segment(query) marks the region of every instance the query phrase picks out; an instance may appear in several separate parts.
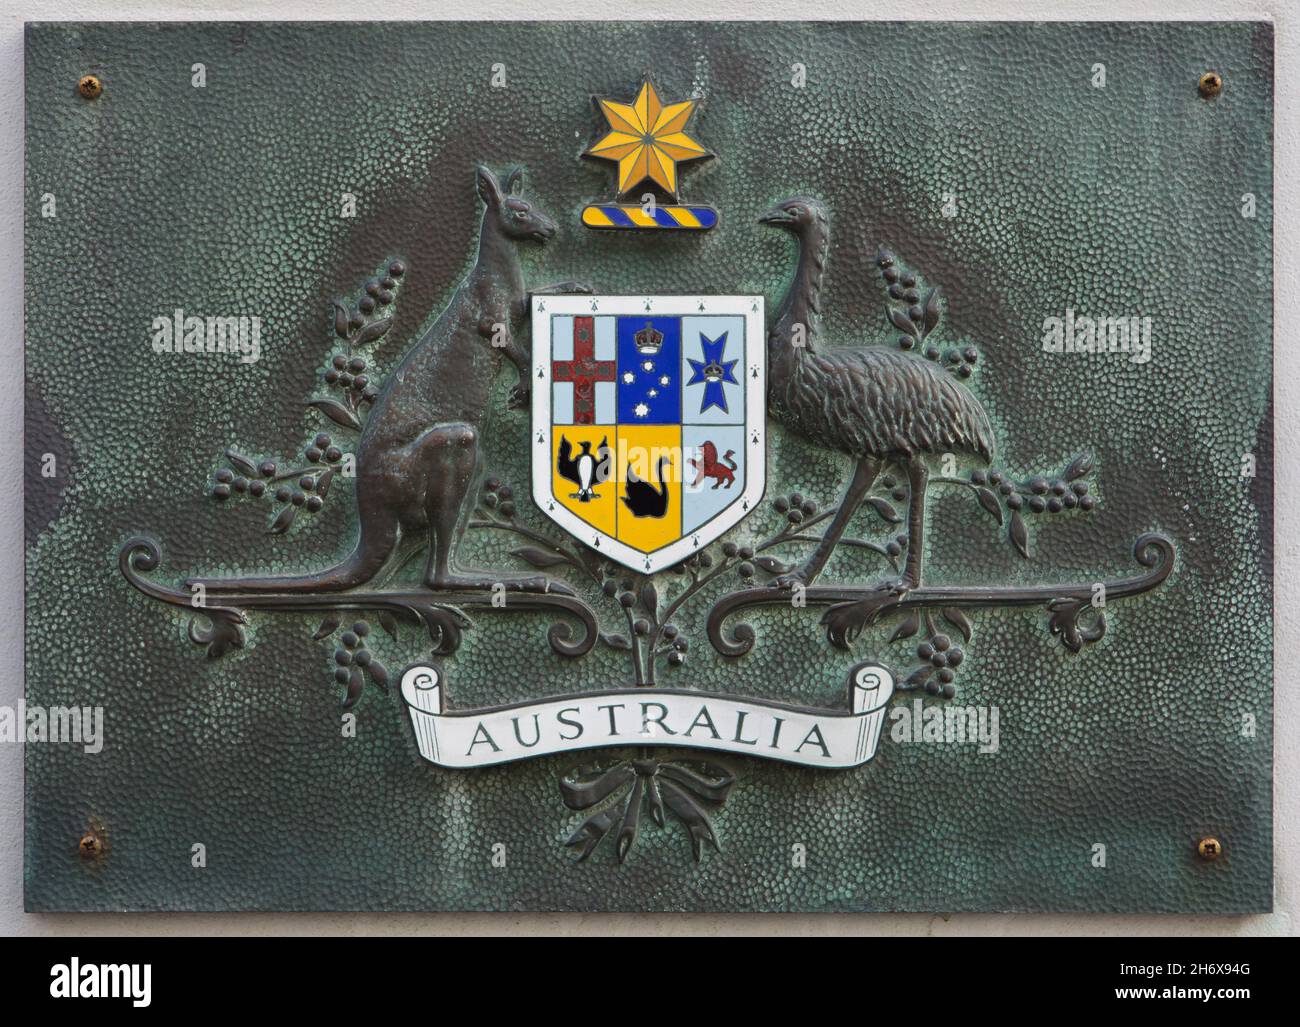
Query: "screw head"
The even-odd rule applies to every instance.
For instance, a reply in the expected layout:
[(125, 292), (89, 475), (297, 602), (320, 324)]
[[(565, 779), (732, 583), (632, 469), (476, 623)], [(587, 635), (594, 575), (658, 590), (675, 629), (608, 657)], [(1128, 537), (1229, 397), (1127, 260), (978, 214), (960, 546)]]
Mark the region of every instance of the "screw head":
[(1222, 91), (1223, 83), (1222, 76), (1213, 71), (1208, 71), (1201, 76), (1198, 83), (1198, 87), (1201, 95), (1208, 98), (1216, 96)]
[(1211, 837), (1205, 837), (1198, 842), (1197, 849), (1198, 854), (1203, 860), (1212, 861), (1219, 859), (1223, 853), (1223, 847), (1221, 842), (1217, 838)]
[(102, 92), (102, 82), (97, 76), (91, 75), (86, 75), (81, 78), (78, 83), (78, 91), (83, 98), (90, 99), (96, 99)]

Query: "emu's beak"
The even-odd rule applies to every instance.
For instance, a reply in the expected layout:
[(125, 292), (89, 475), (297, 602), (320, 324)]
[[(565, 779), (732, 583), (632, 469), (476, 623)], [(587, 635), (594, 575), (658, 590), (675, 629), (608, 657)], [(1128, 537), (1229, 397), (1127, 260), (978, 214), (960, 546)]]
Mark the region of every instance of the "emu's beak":
[(774, 224), (779, 225), (791, 222), (794, 218), (783, 208), (777, 207), (765, 213), (758, 218), (759, 223), (766, 224)]

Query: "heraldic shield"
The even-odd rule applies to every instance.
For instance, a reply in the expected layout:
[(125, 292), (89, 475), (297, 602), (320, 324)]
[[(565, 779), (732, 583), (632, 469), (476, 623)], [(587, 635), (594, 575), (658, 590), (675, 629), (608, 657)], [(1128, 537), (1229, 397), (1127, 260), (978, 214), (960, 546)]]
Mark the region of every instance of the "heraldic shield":
[(585, 544), (631, 569), (649, 574), (672, 565), (721, 536), (755, 509), (764, 492), (766, 375), (761, 296), (546, 296), (533, 299), (532, 484), (534, 499), (547, 517)]

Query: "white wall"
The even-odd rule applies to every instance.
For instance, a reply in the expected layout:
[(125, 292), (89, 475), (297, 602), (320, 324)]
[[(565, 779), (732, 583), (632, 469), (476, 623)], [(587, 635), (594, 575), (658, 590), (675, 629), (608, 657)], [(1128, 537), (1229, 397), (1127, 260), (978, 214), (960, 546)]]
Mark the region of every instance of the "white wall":
[[(348, 0), (205, 0), (167, 4), (142, 0), (0, 0), (0, 196), (0, 296), (0, 360), (9, 371), (11, 401), (0, 409), (0, 439), (21, 439), (23, 414), (13, 372), (23, 359), (23, 209), (23, 22), (27, 20), (347, 20), (370, 16), (397, 19), (619, 18), (643, 13), (678, 19), (864, 19), (1171, 20), (1273, 19), (1276, 25), (1275, 325), (1279, 353), (1292, 345), (1286, 328), (1300, 322), (1296, 288), (1297, 238), (1288, 228), (1297, 223), (1300, 182), (1295, 173), (1300, 134), (1296, 110), (1300, 16), (1285, 5), (1243, 0), (913, 0), (907, 5), (877, 0), (661, 0), (649, 9), (609, 0), (443, 0), (439, 3), (393, 0), (367, 7)], [(589, 931), (656, 933), (936, 934), (1086, 933), (1111, 934), (1296, 934), (1300, 881), (1300, 787), (1300, 722), (1296, 691), (1283, 665), (1276, 696), (1276, 911), (1270, 916), (1240, 918), (957, 915), (710, 916), (478, 915), (28, 915), (22, 912), (22, 748), (0, 743), (0, 931), (4, 934), (271, 934), (375, 933), (456, 935), (538, 931), (570, 933)], [(1300, 623), (1295, 604), (1300, 584), (1300, 449), (1286, 444), (1300, 435), (1300, 378), (1282, 361), (1275, 394), (1277, 412), (1277, 505), (1276, 652), (1300, 650)], [(0, 448), (0, 554), (0, 669), (0, 704), (16, 705), (22, 695), (23, 555), (22, 450), (15, 443)]]

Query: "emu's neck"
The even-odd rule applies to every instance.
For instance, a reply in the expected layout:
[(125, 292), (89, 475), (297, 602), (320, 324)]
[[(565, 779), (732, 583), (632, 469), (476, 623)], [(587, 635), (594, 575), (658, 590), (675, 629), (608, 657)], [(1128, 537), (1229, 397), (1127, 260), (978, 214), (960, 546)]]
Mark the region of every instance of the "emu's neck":
[(815, 352), (816, 321), (820, 316), (820, 295), (828, 251), (829, 233), (824, 220), (819, 219), (798, 236), (799, 246), (798, 261), (794, 278), (778, 310), (777, 317), (768, 339), (768, 355), (769, 371), (774, 377), (788, 371), (804, 352)]

